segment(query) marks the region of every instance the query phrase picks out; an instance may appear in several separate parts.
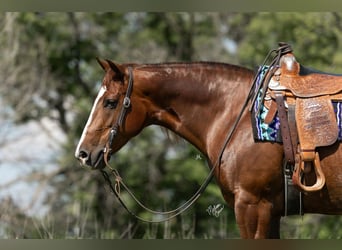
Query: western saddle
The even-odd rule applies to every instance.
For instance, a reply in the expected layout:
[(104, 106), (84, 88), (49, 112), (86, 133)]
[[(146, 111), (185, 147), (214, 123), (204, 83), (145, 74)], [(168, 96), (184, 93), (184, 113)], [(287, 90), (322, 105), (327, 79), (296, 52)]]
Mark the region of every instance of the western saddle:
[[(324, 73), (309, 69), (301, 65), (297, 62), (290, 46), (281, 42), (277, 54), (264, 78), (262, 89), (264, 104), (268, 109), (268, 112), (264, 122), (271, 122), (277, 112), (280, 122), (280, 127), (284, 150), (284, 155), (286, 163), (292, 166), (291, 174), (293, 184), (303, 191), (310, 192), (317, 191), (323, 188), (325, 184), (325, 177), (321, 167), (319, 154), (316, 147), (323, 147), (332, 145), (338, 140), (338, 127), (332, 101), (342, 101), (342, 76)], [(305, 184), (305, 175), (314, 171), (316, 178), (314, 185)]]

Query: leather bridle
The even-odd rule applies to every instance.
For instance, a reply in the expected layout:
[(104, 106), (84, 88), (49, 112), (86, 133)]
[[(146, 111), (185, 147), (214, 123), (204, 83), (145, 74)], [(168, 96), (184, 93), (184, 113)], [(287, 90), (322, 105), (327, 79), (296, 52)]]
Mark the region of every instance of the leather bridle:
[(111, 128), (109, 135), (108, 140), (105, 147), (103, 151), (105, 159), (105, 162), (107, 157), (107, 161), (111, 153), (112, 149), (113, 142), (118, 133), (119, 128), (123, 126), (122, 125), (126, 116), (127, 112), (131, 105), (131, 102), (130, 97), (132, 93), (133, 87), (133, 78), (132, 67), (128, 67), (129, 76), (128, 85), (125, 96), (123, 100), (122, 106), (117, 120)]

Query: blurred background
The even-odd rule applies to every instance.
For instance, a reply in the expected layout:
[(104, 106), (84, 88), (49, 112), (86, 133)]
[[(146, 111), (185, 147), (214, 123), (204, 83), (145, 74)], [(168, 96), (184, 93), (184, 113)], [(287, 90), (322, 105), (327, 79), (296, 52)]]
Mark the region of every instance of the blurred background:
[[(0, 227), (0, 238), (57, 238), (146, 239), (239, 238), (233, 211), (227, 207), (214, 180), (196, 203), (185, 213), (165, 223), (151, 224), (137, 221), (124, 210), (107, 187), (100, 172), (86, 170), (80, 167), (74, 156), (74, 151), (102, 79), (103, 72), (96, 62), (95, 57), (111, 59), (118, 62), (154, 63), (176, 61), (214, 61), (231, 63), (253, 68), (261, 64), (269, 50), (277, 47), (279, 41), (291, 43), (299, 63), (325, 71), (342, 73), (342, 13), (290, 13), (203, 13), (133, 13), (12, 13), (0, 13)], [(171, 137), (158, 127), (151, 126), (128, 143), (115, 157), (112, 163), (119, 171), (127, 184), (146, 205), (157, 210), (171, 210), (184, 203), (199, 187), (209, 172), (205, 160), (196, 149), (183, 140)], [(283, 238), (295, 238), (336, 239), (342, 237), (342, 219), (338, 216), (311, 215), (283, 217), (281, 234)], [(155, 219), (135, 204), (123, 193), (130, 208), (139, 215), (148, 219)], [(222, 211), (216, 216), (207, 212), (215, 205), (224, 206)]]

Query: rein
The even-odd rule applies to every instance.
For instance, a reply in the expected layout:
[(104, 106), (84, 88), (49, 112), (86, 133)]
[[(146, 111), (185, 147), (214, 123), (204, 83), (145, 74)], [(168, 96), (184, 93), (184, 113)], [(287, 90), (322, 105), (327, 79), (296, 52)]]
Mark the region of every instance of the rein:
[[(219, 156), (202, 184), (192, 197), (187, 200), (184, 204), (173, 210), (162, 212), (149, 209), (138, 200), (133, 193), (126, 185), (117, 170), (111, 167), (108, 162), (112, 149), (113, 142), (118, 133), (120, 126), (122, 126), (124, 119), (131, 104), (130, 98), (133, 87), (133, 78), (132, 67), (128, 67), (129, 77), (128, 87), (125, 95), (120, 113), (116, 123), (112, 126), (107, 143), (103, 151), (105, 165), (109, 168), (111, 173), (115, 178), (115, 184), (113, 185), (109, 175), (105, 170), (101, 169), (102, 175), (112, 191), (126, 211), (134, 217), (139, 220), (150, 223), (157, 223), (169, 220), (177, 216), (188, 209), (200, 196), (205, 190), (214, 176), (215, 169), (220, 167), (223, 155), (224, 152), (234, 133), (235, 132), (243, 114), (248, 106), (249, 102), (253, 96), (253, 92), (257, 76), (254, 78), (252, 86), (239, 114), (227, 135), (221, 148)], [(137, 204), (150, 213), (160, 215), (168, 215), (168, 217), (160, 220), (148, 220), (140, 217), (130, 210), (120, 196), (121, 190), (121, 185), (126, 190), (131, 197), (135, 200)]]

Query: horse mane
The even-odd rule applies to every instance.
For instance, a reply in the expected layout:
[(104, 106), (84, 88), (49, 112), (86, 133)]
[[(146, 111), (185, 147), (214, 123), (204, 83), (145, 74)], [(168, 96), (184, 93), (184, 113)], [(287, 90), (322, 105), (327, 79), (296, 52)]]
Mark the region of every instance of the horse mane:
[(198, 65), (205, 66), (225, 67), (228, 67), (238, 69), (245, 69), (249, 70), (247, 68), (233, 64), (221, 62), (207, 61), (195, 61), (191, 62), (162, 62), (156, 63), (136, 64), (127, 64), (127, 66), (132, 66), (136, 68), (136, 69), (140, 69), (145, 70), (151, 68), (156, 68), (171, 67), (175, 67), (194, 66), (200, 66)]

